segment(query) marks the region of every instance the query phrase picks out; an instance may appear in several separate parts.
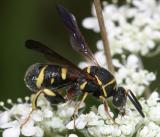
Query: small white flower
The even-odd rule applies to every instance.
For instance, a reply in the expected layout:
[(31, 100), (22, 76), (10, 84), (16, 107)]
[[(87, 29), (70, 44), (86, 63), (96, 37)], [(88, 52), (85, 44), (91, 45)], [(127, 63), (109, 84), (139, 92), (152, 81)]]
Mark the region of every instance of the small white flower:
[(7, 123), (10, 119), (10, 115), (8, 111), (4, 111), (6, 112), (1, 112), (0, 115), (0, 126), (5, 123)]
[(12, 107), (10, 111), (10, 113), (12, 113), (14, 115), (20, 115), (24, 116), (28, 114), (31, 110), (30, 104), (25, 103), (23, 104), (17, 104)]
[(19, 127), (19, 122), (16, 120), (12, 120), (14, 121), (9, 121), (5, 123), (2, 124), (0, 128), (5, 129), (13, 127)]
[(11, 128), (9, 128), (3, 131), (3, 135), (1, 136), (6, 137), (11, 137), (12, 134), (12, 137), (19, 137), (20, 135), (20, 129), (15, 127)]
[(156, 106), (157, 104), (157, 100), (159, 99), (159, 95), (158, 92), (153, 92), (150, 96), (147, 101), (147, 104), (152, 107), (152, 106)]
[(59, 116), (64, 117), (71, 117), (73, 115), (75, 108), (75, 104), (70, 102), (69, 102), (62, 104), (58, 105), (58, 111), (57, 112)]
[(24, 136), (31, 136), (35, 135), (36, 131), (36, 126), (35, 128), (33, 124), (35, 123), (32, 121), (28, 121), (27, 124), (22, 127), (21, 132)]
[(142, 137), (158, 137), (160, 132), (160, 127), (156, 124), (152, 122), (149, 122), (147, 125), (142, 128), (139, 132), (139, 136)]
[[(95, 16), (94, 18), (92, 17), (88, 17), (87, 19), (83, 21), (82, 25), (90, 29), (92, 29), (92, 27), (95, 32), (99, 32), (98, 21)], [(95, 28), (95, 29), (94, 30), (94, 28)]]
[(103, 51), (100, 51), (95, 53), (95, 57), (99, 64), (99, 65), (104, 66), (105, 66), (106, 62), (105, 58), (104, 53)]
[(38, 110), (35, 110), (32, 114), (32, 120), (38, 122), (42, 121), (44, 116), (42, 111)]
[(43, 114), (44, 118), (51, 118), (53, 116), (53, 112), (49, 109), (48, 108), (44, 109), (44, 110)]
[(79, 137), (75, 134), (71, 134), (67, 137)]
[(54, 129), (63, 129), (64, 128), (63, 121), (64, 120), (62, 120), (58, 117), (53, 117), (48, 123), (50, 127), (52, 127)]
[(36, 130), (35, 137), (43, 137), (44, 135), (44, 130), (41, 128), (37, 126), (36, 128), (35, 126)]
[(74, 126), (74, 120), (73, 120), (69, 123), (68, 123), (66, 127), (69, 129), (73, 129), (76, 127), (78, 129), (83, 129), (87, 124), (87, 119), (86, 118), (87, 116), (83, 114), (79, 116), (75, 121), (75, 127)]

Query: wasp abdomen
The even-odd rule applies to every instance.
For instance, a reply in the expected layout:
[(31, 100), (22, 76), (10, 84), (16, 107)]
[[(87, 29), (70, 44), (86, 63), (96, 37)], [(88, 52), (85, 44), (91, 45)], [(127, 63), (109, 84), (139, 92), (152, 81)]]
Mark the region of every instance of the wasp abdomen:
[(56, 65), (48, 64), (40, 64), (39, 63), (32, 65), (27, 71), (25, 77), (25, 81), (27, 86), (30, 90), (34, 91), (46, 88), (51, 89), (57, 89), (65, 86), (68, 85), (73, 82), (76, 77), (73, 77), (73, 73), (75, 72), (71, 72), (71, 70), (69, 68)]

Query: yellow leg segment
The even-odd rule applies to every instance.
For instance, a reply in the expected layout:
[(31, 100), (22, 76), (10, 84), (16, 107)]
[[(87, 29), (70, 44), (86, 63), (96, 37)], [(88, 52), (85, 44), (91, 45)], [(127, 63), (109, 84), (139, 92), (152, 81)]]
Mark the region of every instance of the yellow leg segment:
[(38, 97), (44, 92), (41, 90), (37, 92), (34, 96), (32, 100), (32, 109), (28, 116), (25, 120), (21, 125), (20, 128), (24, 128), (22, 127), (28, 122), (30, 118), (32, 113), (33, 113), (33, 111), (37, 109), (37, 103)]

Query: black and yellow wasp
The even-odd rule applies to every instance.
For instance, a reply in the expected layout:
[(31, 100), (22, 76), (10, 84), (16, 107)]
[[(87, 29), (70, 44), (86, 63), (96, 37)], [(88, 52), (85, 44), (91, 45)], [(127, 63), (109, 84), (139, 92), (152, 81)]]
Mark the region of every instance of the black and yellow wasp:
[[(106, 99), (113, 96), (113, 103), (116, 108), (123, 114), (125, 113), (125, 106), (127, 98), (128, 97), (138, 111), (142, 117), (145, 117), (142, 111), (142, 107), (134, 95), (131, 90), (120, 87), (117, 86), (116, 81), (113, 75), (106, 69), (100, 66), (95, 59), (93, 54), (87, 45), (84, 38), (79, 29), (75, 18), (72, 13), (71, 13), (62, 6), (58, 4), (57, 9), (59, 14), (66, 28), (70, 35), (70, 39), (71, 43), (73, 49), (79, 53), (92, 62), (93, 66), (89, 66), (83, 69), (78, 68), (78, 67), (59, 54), (42, 44), (36, 41), (32, 40), (26, 40), (26, 47), (33, 50), (37, 51), (41, 53), (52, 63), (50, 64), (44, 64), (38, 63), (31, 66), (29, 68), (27, 71), (24, 79), (27, 87), (32, 91), (36, 93), (33, 99), (32, 104), (33, 111), (37, 107), (36, 103), (38, 98), (40, 94), (44, 94), (45, 97), (52, 103), (56, 104), (61, 102), (65, 102), (64, 96), (56, 90), (62, 88), (67, 87), (70, 89), (65, 93), (68, 98), (79, 95), (79, 91), (84, 94), (81, 103), (85, 100), (88, 95), (91, 95), (98, 99), (100, 99), (104, 104), (105, 109), (108, 114), (108, 105)], [(77, 105), (78, 110), (79, 105)]]

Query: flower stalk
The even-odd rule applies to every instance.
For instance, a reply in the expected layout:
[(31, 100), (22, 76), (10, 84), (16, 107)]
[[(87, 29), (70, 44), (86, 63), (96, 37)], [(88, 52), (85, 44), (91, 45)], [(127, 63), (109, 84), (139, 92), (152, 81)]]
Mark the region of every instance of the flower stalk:
[(96, 11), (97, 16), (99, 24), (101, 36), (102, 38), (104, 49), (105, 54), (108, 67), (108, 70), (113, 74), (115, 73), (112, 61), (112, 58), (110, 50), (109, 42), (106, 28), (104, 23), (104, 19), (103, 17), (101, 5), (100, 0), (94, 0), (94, 4)]

